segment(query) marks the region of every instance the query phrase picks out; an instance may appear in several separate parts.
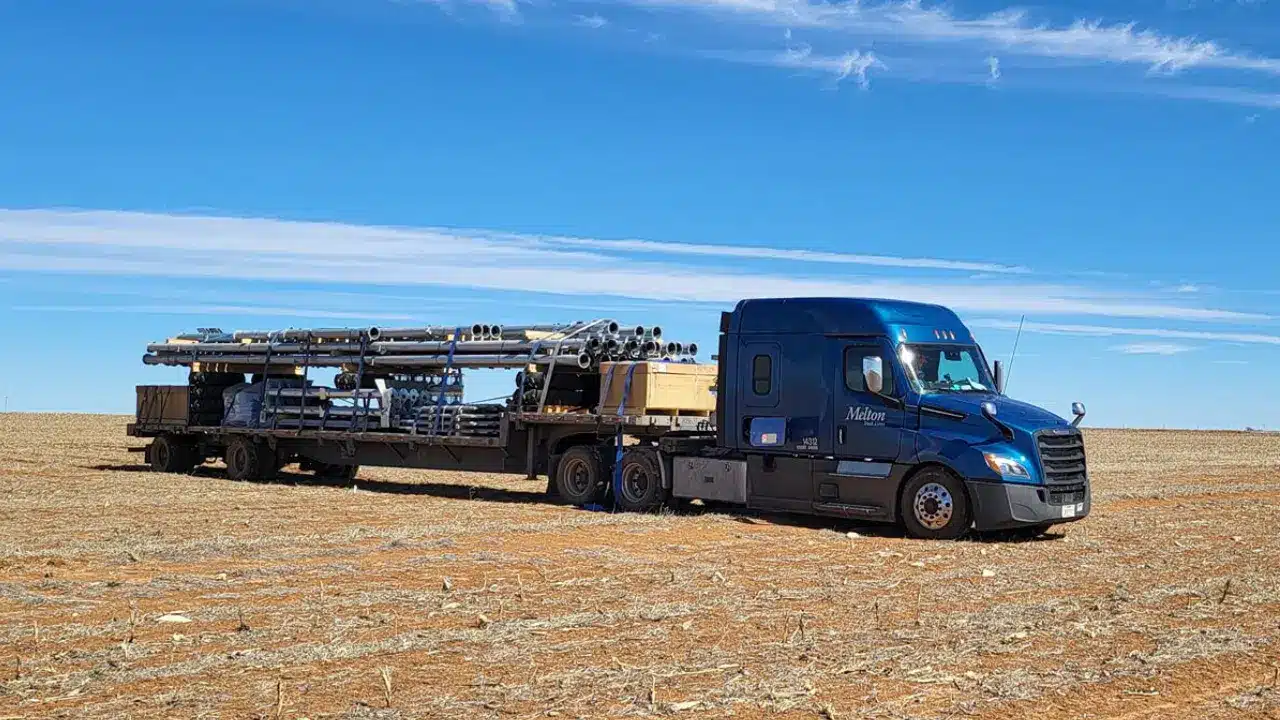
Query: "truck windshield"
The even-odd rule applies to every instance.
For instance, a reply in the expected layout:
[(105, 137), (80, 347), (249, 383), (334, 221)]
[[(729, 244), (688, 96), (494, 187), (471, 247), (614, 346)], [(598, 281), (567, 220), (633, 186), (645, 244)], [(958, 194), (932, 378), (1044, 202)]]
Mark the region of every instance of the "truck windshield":
[(917, 392), (921, 394), (944, 392), (964, 392), (985, 393), (991, 392), (994, 385), (976, 348), (971, 346), (916, 344), (902, 345), (900, 356), (910, 381)]

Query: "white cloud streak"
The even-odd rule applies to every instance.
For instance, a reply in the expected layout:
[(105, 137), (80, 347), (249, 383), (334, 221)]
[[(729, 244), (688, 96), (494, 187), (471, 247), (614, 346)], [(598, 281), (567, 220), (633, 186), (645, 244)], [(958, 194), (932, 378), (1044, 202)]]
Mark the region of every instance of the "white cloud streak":
[[(1117, 327), (1081, 324), (1068, 324), (1033, 322), (1026, 322), (1022, 328), (1026, 332), (1055, 335), (1109, 337), (1127, 336), (1271, 345), (1280, 346), (1280, 335), (1221, 331), (1198, 331), (1174, 329)], [(997, 319), (976, 319), (966, 323), (972, 327), (1016, 331), (1019, 326), (1019, 322)]]
[(859, 39), (867, 38), (916, 43), (967, 44), (994, 52), (1080, 62), (1139, 65), (1157, 73), (1172, 73), (1191, 68), (1222, 69), (1280, 75), (1280, 59), (1229, 50), (1213, 41), (1167, 35), (1129, 23), (1107, 25), (1096, 21), (1082, 20), (1058, 27), (1036, 22), (1024, 10), (1008, 9), (982, 16), (961, 18), (942, 6), (926, 6), (918, 0), (899, 2), (824, 2), (817, 0), (626, 0), (636, 6), (703, 11), (742, 20), (779, 26), (833, 31)]
[(597, 14), (590, 15), (579, 15), (575, 16), (574, 23), (579, 26), (590, 29), (599, 29), (603, 28), (609, 24), (607, 19)]
[(1170, 356), (1180, 354), (1196, 349), (1191, 346), (1173, 343), (1147, 342), (1149, 343), (1134, 343), (1116, 346), (1111, 349), (1124, 354), (1133, 355), (1157, 355)]
[(26, 312), (95, 313), (109, 314), (120, 313), (166, 315), (227, 315), (333, 319), (373, 321), (409, 321), (414, 319), (412, 315), (395, 313), (370, 313), (296, 307), (265, 306), (242, 304), (160, 304), (136, 305), (24, 305), (12, 306), (9, 310)]
[[(1269, 319), (1265, 315), (1171, 303), (1157, 297), (1123, 295), (1048, 283), (1019, 284), (899, 277), (858, 278), (830, 272), (828, 254), (804, 251), (550, 237), (474, 230), (423, 229), (102, 211), (0, 210), (0, 268), (12, 271), (338, 283), (357, 285), (417, 285), (571, 295), (623, 297), (652, 300), (728, 303), (744, 297), (779, 296), (885, 297), (937, 303), (974, 313), (1107, 316), (1217, 322), (1243, 322)], [(693, 254), (766, 261), (785, 259), (813, 261), (815, 273), (781, 272), (770, 261), (725, 268), (725, 262), (709, 267), (682, 265), (660, 257)], [(853, 263), (860, 257), (835, 255)]]

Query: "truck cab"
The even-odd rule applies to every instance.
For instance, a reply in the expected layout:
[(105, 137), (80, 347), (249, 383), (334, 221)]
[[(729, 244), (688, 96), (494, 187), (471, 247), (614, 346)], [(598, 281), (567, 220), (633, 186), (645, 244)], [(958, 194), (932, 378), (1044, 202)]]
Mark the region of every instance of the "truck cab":
[(1085, 409), (1073, 404), (1074, 422), (1002, 394), (999, 363), (993, 369), (969, 330), (951, 310), (941, 306), (898, 301), (843, 298), (746, 299), (721, 318), (716, 444), (742, 462), (747, 504), (756, 508), (902, 523), (914, 537), (955, 538), (974, 528), (981, 531), (1023, 528), (1041, 531), (1053, 524), (1076, 521), (1088, 515), (1091, 503), (1083, 439), (1077, 426)]

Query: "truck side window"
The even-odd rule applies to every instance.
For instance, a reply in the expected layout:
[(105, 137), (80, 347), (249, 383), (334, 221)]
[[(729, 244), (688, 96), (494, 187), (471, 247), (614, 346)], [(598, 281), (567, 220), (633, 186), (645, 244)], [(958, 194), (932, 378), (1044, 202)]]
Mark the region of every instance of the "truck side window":
[(757, 395), (767, 395), (771, 392), (772, 378), (772, 358), (768, 355), (756, 355), (753, 360), (753, 392)]
[[(863, 358), (868, 357), (883, 357), (882, 353), (878, 347), (868, 347), (852, 346), (846, 348), (844, 355), (844, 372), (846, 385), (849, 390), (857, 392), (867, 392), (863, 375)], [(885, 360), (884, 365), (884, 379), (882, 392), (886, 395), (894, 396), (894, 375), (891, 362)]]

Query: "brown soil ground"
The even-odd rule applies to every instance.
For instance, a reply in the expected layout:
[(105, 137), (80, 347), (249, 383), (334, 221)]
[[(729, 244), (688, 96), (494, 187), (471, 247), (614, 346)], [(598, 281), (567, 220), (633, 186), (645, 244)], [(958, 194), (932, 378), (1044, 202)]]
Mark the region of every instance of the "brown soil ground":
[(328, 484), (293, 471), (274, 483), (235, 483), (213, 465), (188, 476), (150, 474), (124, 434), (125, 417), (0, 414), (0, 717), (451, 718), (619, 717), (868, 718), (1280, 717), (1280, 436), (1228, 433), (1091, 431), (1087, 434), (1095, 491), (1094, 515), (1037, 541), (916, 542), (895, 530), (795, 518), (716, 514), (646, 515), (595, 513), (543, 502), (537, 485), (512, 477), (365, 468), (353, 487)]

